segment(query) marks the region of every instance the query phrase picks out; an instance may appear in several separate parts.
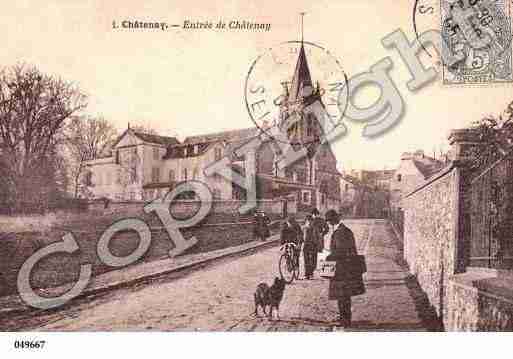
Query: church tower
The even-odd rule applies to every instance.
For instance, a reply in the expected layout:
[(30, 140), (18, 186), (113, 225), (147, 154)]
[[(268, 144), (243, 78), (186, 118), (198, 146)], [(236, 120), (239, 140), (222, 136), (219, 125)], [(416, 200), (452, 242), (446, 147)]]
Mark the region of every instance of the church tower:
[(286, 129), (291, 144), (310, 144), (318, 142), (321, 135), (320, 119), (315, 118), (314, 114), (308, 114), (304, 111), (306, 107), (317, 101), (324, 107), (322, 103), (320, 87), (318, 83), (314, 87), (303, 42), (302, 40), (292, 80), (290, 83), (284, 81), (282, 84), (284, 88), (283, 100), (280, 105), (280, 127), (285, 130)]

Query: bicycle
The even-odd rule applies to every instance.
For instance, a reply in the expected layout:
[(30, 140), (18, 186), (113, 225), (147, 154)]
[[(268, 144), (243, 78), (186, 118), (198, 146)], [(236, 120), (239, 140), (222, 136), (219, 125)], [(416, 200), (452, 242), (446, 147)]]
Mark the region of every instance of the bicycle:
[(283, 245), (279, 250), (285, 252), (280, 256), (279, 263), (279, 271), (282, 279), (288, 284), (292, 283), (293, 280), (299, 278), (299, 262), (298, 247), (295, 243), (289, 242)]

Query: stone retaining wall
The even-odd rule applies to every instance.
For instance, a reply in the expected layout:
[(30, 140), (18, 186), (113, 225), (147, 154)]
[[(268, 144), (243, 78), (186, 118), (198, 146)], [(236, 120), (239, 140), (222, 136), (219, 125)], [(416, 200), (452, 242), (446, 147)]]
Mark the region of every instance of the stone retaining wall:
[(446, 329), (452, 331), (513, 331), (513, 296), (511, 292), (513, 289), (513, 279), (509, 276), (505, 278), (500, 276), (490, 275), (483, 277), (470, 272), (453, 277), (448, 288), (448, 313), (446, 323)]
[[(143, 201), (110, 202), (106, 209), (103, 201), (94, 201), (89, 206), (89, 210), (97, 214), (113, 215), (114, 214), (118, 217), (156, 218), (155, 216), (146, 214), (143, 209), (147, 203)], [(204, 223), (225, 223), (236, 222), (242, 219), (246, 219), (252, 215), (240, 214), (238, 209), (246, 203), (242, 201), (213, 201), (211, 209)], [(264, 211), (272, 218), (279, 218), (283, 217), (285, 202), (287, 207), (287, 213), (292, 214), (297, 212), (297, 206), (295, 201), (289, 200), (261, 200), (257, 202), (257, 208)], [(170, 208), (172, 215), (177, 218), (189, 218), (193, 216), (199, 208), (199, 202), (190, 200), (172, 201)]]
[(446, 288), (450, 276), (455, 275), (455, 270), (457, 231), (456, 225), (457, 207), (456, 183), (457, 169), (450, 169), (430, 182), (425, 184), (405, 198), (404, 215), (404, 255), (412, 273), (416, 275), (419, 283), (440, 318), (445, 318)]

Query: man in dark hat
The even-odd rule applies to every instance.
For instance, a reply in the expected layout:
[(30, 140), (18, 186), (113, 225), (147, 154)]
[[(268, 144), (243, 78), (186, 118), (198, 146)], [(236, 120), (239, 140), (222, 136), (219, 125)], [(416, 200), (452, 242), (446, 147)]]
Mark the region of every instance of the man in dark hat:
[[(314, 233), (316, 233), (316, 249), (317, 253), (321, 253), (324, 249), (324, 239), (325, 235), (329, 232), (329, 228), (325, 220), (321, 217), (319, 212), (317, 208), (312, 209), (312, 225), (314, 229)], [(315, 269), (317, 266), (317, 255), (315, 255), (313, 265)]]
[(351, 324), (352, 313), (351, 312), (351, 297), (365, 293), (365, 289), (362, 276), (362, 269), (353, 263), (357, 263), (357, 250), (354, 236), (351, 230), (342, 223), (340, 215), (334, 210), (329, 210), (326, 214), (326, 220), (333, 228), (333, 232), (330, 244), (330, 254), (326, 259), (336, 262), (335, 276), (330, 278), (329, 289), (329, 300), (338, 300), (339, 315), (339, 319), (343, 327), (349, 327)]

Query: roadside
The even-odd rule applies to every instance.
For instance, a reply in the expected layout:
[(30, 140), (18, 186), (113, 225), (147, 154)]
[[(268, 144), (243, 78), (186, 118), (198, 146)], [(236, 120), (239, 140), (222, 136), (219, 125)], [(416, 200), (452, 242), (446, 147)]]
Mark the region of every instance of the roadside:
[[(160, 277), (167, 276), (174, 273), (185, 272), (192, 269), (196, 269), (207, 266), (215, 261), (236, 256), (249, 255), (259, 250), (278, 245), (279, 241), (279, 235), (274, 235), (265, 241), (253, 241), (236, 246), (229, 247), (207, 252), (179, 256), (175, 258), (168, 258), (141, 263), (114, 270), (92, 277), (90, 284), (83, 293), (73, 300), (99, 294), (121, 288), (152, 282)], [(41, 311), (27, 306), (22, 301), (19, 295), (13, 295), (0, 297), (0, 315), (5, 316), (30, 311)], [(58, 296), (67, 291), (72, 287), (74, 283), (68, 283), (63, 285), (47, 288), (37, 290), (38, 294), (47, 297)]]
[[(80, 249), (71, 255), (66, 253), (56, 253), (46, 257), (35, 266), (31, 276), (32, 285), (36, 288), (50, 288), (76, 282), (78, 278), (80, 265), (91, 263), (94, 277), (118, 269), (105, 265), (97, 255), (97, 248), (98, 242), (105, 229), (116, 221), (113, 217), (100, 218), (92, 216), (83, 218), (82, 222), (73, 217), (67, 217), (49, 229), (43, 226), (40, 230), (4, 233), (0, 233), (0, 258), (9, 258), (0, 262), (0, 297), (17, 293), (17, 276), (22, 265), (30, 256), (40, 249), (61, 240), (66, 233), (72, 233)], [(196, 237), (198, 242), (182, 255), (188, 255), (204, 253), (242, 245), (254, 241), (253, 228), (250, 221), (234, 222), (225, 222), (217, 224), (205, 223), (189, 228), (180, 229), (185, 239)], [(161, 223), (151, 223), (151, 243), (149, 249), (137, 264), (147, 262), (157, 261), (168, 257), (168, 253), (174, 246), (166, 230)], [(134, 231), (117, 232), (108, 244), (113, 255), (121, 257), (129, 255), (138, 247), (139, 237)], [(275, 220), (270, 230), (275, 231), (279, 228), (280, 220)], [(154, 222), (156, 218), (150, 217)]]
[[(328, 300), (328, 281), (317, 276), (312, 280), (297, 280), (287, 287), (280, 311), (281, 320), (252, 316), (253, 306), (253, 293), (257, 284), (263, 282), (270, 283), (278, 273), (278, 261), (280, 253), (276, 245), (277, 235), (273, 240), (245, 253), (250, 255), (237, 255), (221, 257), (205, 265), (199, 264), (191, 270), (183, 270), (165, 275), (155, 275), (153, 279), (106, 292), (99, 296), (89, 296), (78, 300), (59, 310), (15, 316), (0, 322), (0, 327), (6, 330), (61, 330), (65, 331), (86, 330), (105, 330), (114, 331), (135, 330), (184, 331), (328, 331), (337, 330), (337, 302)], [(403, 263), (400, 245), (386, 220), (346, 220), (346, 224), (354, 231), (359, 252), (367, 255), (368, 273), (364, 276), (367, 291), (364, 295), (353, 298), (353, 326), (350, 331), (416, 331), (437, 330), (430, 309), (425, 303), (423, 294)]]

